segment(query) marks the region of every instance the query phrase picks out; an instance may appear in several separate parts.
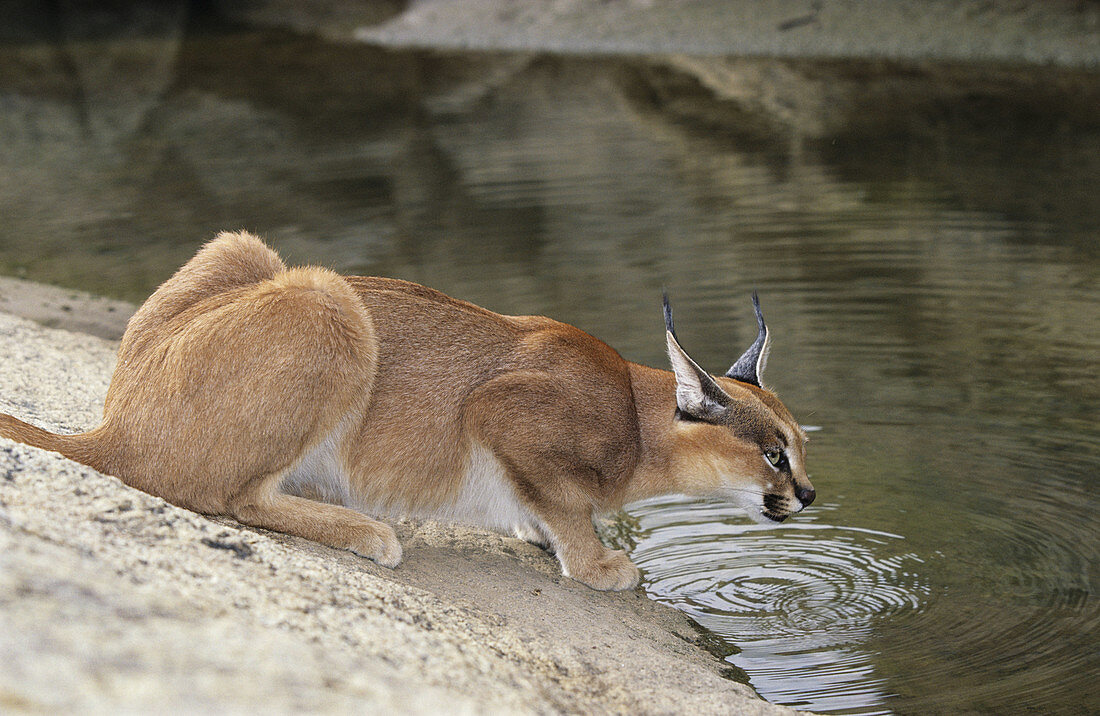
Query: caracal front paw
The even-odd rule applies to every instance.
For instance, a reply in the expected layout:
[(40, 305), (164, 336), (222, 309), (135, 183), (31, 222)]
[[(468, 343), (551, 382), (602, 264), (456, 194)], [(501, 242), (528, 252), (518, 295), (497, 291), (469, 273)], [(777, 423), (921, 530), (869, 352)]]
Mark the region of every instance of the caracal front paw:
[(637, 567), (633, 564), (624, 551), (620, 550), (605, 550), (603, 554), (596, 560), (588, 564), (573, 565), (569, 571), (569, 576), (597, 590), (621, 591), (634, 588), (640, 580), (640, 573)]
[(361, 556), (366, 557), (385, 567), (394, 568), (400, 564), (403, 554), (402, 547), (393, 529), (388, 525), (378, 522), (363, 526), (358, 536), (354, 539), (349, 547), (351, 551)]

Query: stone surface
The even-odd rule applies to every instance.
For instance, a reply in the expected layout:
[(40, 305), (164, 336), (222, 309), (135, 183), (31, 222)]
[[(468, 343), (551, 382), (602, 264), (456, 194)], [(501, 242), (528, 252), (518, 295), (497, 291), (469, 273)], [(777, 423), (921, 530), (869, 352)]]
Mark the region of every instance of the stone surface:
[(68, 290), (11, 277), (0, 275), (0, 311), (32, 320), (44, 326), (93, 335), (108, 340), (120, 340), (127, 322), (136, 307), (132, 304), (75, 290)]

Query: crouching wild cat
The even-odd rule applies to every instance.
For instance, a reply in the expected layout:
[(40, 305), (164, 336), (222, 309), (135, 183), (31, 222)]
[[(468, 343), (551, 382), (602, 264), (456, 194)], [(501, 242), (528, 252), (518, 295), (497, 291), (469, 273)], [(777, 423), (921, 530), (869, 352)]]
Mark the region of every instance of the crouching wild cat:
[(58, 435), (0, 414), (0, 435), (65, 455), (179, 506), (344, 548), (393, 568), (403, 555), (392, 527), (374, 518), (404, 515), (465, 522), (513, 533), (553, 549), (566, 575), (597, 589), (621, 590), (635, 586), (639, 572), (624, 553), (603, 547), (592, 527), (592, 516), (640, 499), (667, 493), (727, 497), (761, 522), (781, 521), (815, 499), (804, 465), (805, 434), (782, 403), (760, 383), (768, 351), (768, 332), (754, 294), (759, 336), (723, 377), (707, 374), (679, 346), (665, 300), (666, 339), (672, 372), (627, 362), (611, 347), (576, 328), (544, 317), (500, 315), (411, 282), (375, 277), (343, 277), (320, 267), (289, 268), (254, 235), (223, 232), (154, 292), (128, 322), (99, 427), (82, 434)]

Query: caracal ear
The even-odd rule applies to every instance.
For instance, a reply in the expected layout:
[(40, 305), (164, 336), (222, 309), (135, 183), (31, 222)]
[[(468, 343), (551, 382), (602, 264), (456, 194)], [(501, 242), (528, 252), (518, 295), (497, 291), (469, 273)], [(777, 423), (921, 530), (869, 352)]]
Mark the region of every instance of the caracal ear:
[(711, 421), (722, 415), (732, 400), (710, 375), (691, 359), (681, 347), (675, 335), (670, 305), (666, 294), (663, 300), (664, 313), (666, 325), (666, 341), (671, 366), (677, 380), (676, 395), (677, 406), (681, 413), (698, 420)]
[(726, 374), (727, 377), (754, 385), (762, 388), (762, 375), (766, 366), (770, 345), (770, 336), (763, 317), (756, 290), (752, 295), (752, 300), (758, 325), (758, 335), (755, 341), (743, 355), (734, 363)]

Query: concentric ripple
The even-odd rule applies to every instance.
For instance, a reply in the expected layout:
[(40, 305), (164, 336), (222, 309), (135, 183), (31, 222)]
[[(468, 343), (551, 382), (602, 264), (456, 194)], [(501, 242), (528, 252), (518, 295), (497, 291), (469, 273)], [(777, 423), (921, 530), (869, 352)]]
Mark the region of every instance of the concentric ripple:
[(676, 606), (741, 650), (729, 660), (750, 675), (752, 685), (768, 700), (820, 711), (877, 712), (887, 695), (879, 690), (882, 681), (874, 676), (870, 655), (863, 647), (875, 621), (919, 612), (930, 590), (920, 573), (922, 558), (908, 550), (902, 536), (868, 530), (799, 522), (779, 528), (763, 527), (727, 517), (729, 508), (666, 500), (639, 505), (631, 512), (639, 521), (633, 557), (646, 573), (647, 590), (656, 598)]

